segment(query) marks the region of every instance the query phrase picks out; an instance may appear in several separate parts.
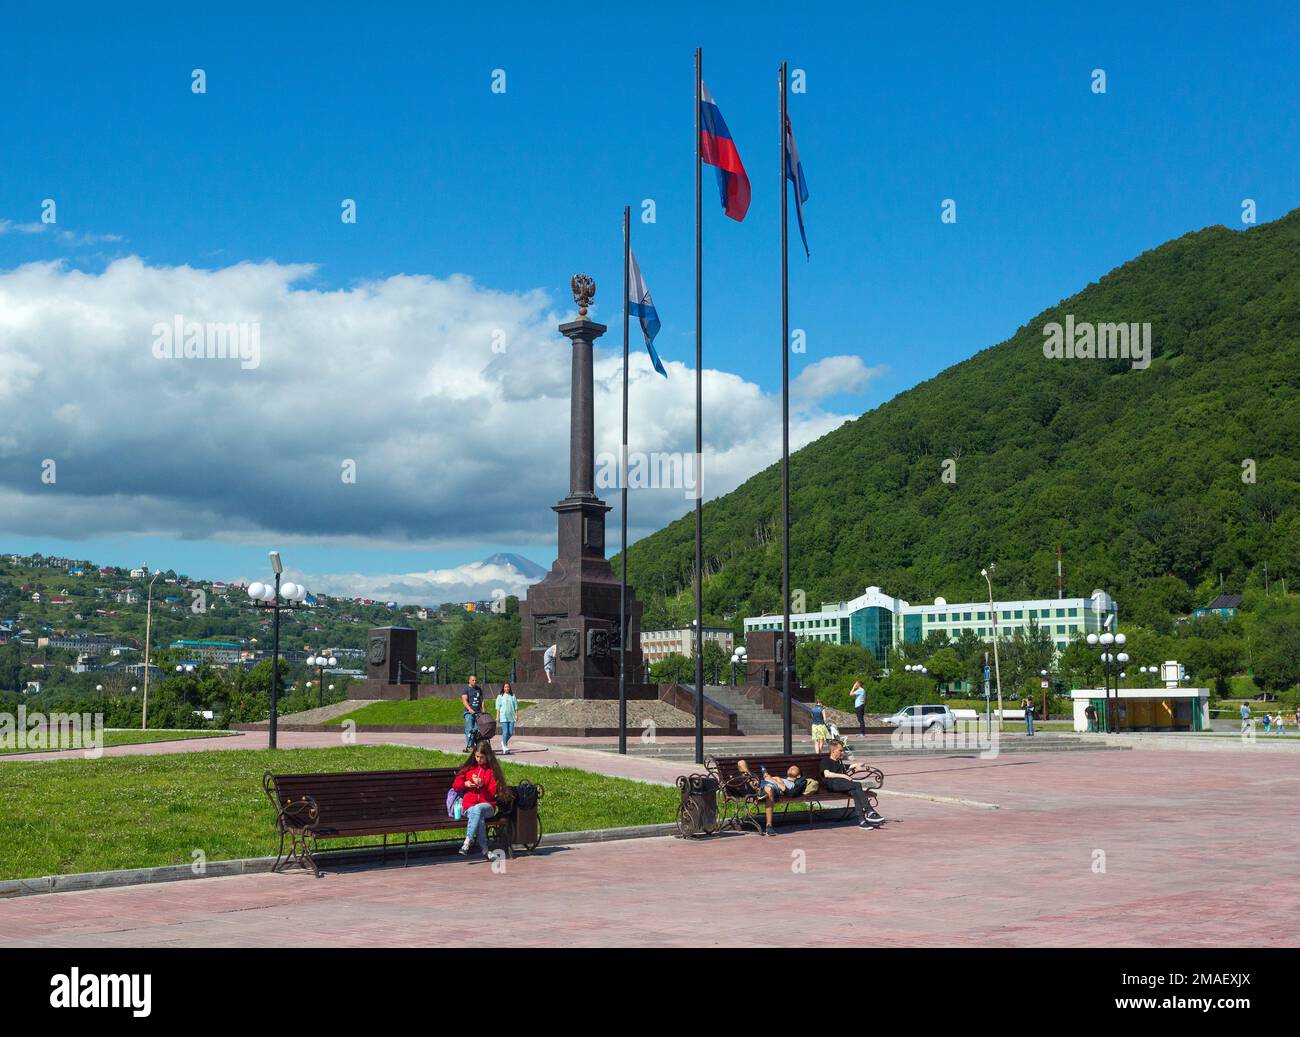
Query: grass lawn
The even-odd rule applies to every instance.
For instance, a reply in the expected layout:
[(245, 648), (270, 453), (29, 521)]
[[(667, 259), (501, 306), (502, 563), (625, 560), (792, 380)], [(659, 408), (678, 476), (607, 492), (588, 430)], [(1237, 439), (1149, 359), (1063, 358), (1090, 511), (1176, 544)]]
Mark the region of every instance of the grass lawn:
[[(460, 765), (464, 756), (399, 746), (347, 746), (323, 749), (212, 751), (161, 755), (5, 763), (0, 766), (0, 880), (55, 874), (192, 863), (194, 850), (202, 850), (209, 860), (265, 856), (275, 854), (274, 810), (260, 788), (263, 771), (294, 772), (397, 769)], [(505, 763), (504, 772), (513, 784), (525, 777), (546, 787), (540, 807), (545, 832), (561, 832), (674, 821), (678, 800), (677, 789), (596, 775), (575, 769)], [(461, 838), (453, 830), (423, 835), (419, 838)], [(337, 846), (383, 841), (376, 839), (333, 842)]]
[[(463, 721), (464, 710), (459, 698), (455, 700), (429, 698), (417, 700), (385, 700), (366, 705), (352, 712), (326, 721), (329, 726), (340, 726), (349, 719), (359, 725), (370, 724), (449, 725), (460, 727)], [(485, 699), (486, 712), (494, 715), (492, 699)], [(521, 712), (530, 706), (532, 702), (520, 702), (517, 710)]]
[[(137, 730), (131, 729), (112, 729), (104, 731), (103, 745), (106, 747), (173, 740), (218, 737), (230, 737), (234, 732), (216, 730), (182, 730), (160, 729)], [(0, 755), (13, 754), (40, 751), (63, 751), (62, 747), (57, 747), (41, 750), (21, 748), (0, 748)]]

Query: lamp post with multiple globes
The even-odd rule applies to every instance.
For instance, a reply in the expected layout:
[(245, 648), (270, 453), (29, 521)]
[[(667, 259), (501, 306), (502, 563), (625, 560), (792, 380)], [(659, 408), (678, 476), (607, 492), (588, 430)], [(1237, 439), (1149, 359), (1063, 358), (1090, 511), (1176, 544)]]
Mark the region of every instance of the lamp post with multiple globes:
[(259, 581), (249, 585), (248, 594), (255, 607), (271, 610), (273, 614), (273, 657), (268, 748), (277, 749), (277, 717), (279, 690), (279, 638), (280, 616), (282, 611), (300, 609), (308, 594), (307, 587), (290, 582), (282, 583), (283, 565), (278, 551), (271, 551), (269, 555), (274, 575), (274, 584), (265, 584)]
[(318, 706), (324, 706), (323, 695), (324, 690), (323, 675), (325, 667), (337, 667), (338, 659), (329, 653), (322, 653), (310, 656), (306, 659), (306, 664), (309, 668), (314, 667), (318, 669)]
[[(1127, 641), (1126, 634), (1106, 631), (1100, 634), (1092, 633), (1087, 635), (1086, 642), (1093, 647), (1100, 646), (1102, 650), (1100, 657), (1104, 667), (1104, 728), (1108, 734), (1118, 731), (1118, 709), (1120, 672), (1129, 659), (1128, 654), (1121, 650)], [(1111, 706), (1111, 681), (1112, 667), (1115, 672), (1115, 707)]]

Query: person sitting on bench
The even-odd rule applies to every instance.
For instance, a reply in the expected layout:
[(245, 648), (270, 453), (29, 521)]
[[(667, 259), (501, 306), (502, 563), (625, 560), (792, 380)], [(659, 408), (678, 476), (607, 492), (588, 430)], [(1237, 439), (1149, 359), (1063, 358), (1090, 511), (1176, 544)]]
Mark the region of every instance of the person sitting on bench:
[(866, 829), (875, 828), (884, 820), (875, 810), (871, 808), (862, 785), (851, 777), (852, 772), (844, 756), (844, 744), (833, 740), (830, 744), (829, 755), (822, 763), (823, 773), (823, 786), (830, 791), (842, 792), (851, 796), (860, 816), (859, 827)]
[(763, 766), (761, 780), (750, 772), (746, 760), (742, 759), (737, 762), (737, 768), (746, 784), (764, 799), (766, 819), (766, 827), (763, 834), (767, 836), (774, 836), (774, 801), (777, 796), (797, 796), (801, 794), (806, 785), (797, 766), (790, 765), (785, 778), (770, 776)]
[(498, 801), (507, 798), (509, 788), (490, 744), (480, 741), (453, 781), (453, 789), (461, 795), (466, 823), (466, 837), (458, 853), (467, 857), (476, 842), (480, 853), (486, 858), (488, 852), (487, 821), (495, 816)]

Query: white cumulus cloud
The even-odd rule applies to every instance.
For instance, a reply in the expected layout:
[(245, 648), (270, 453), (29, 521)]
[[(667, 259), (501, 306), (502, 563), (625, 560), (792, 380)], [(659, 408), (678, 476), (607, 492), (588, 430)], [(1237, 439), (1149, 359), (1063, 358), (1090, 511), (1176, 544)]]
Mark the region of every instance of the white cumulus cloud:
[[(313, 266), (262, 261), (209, 269), (156, 266), (130, 255), (91, 273), (51, 261), (0, 271), (0, 400), (8, 428), (0, 440), (0, 502), (13, 534), (77, 538), (129, 532), (264, 543), (273, 538), (354, 545), (398, 544), (483, 551), (501, 544), (535, 544), (538, 560), (547, 561), (555, 547), (554, 502), (568, 492), (569, 346), (555, 326), (571, 314), (554, 310), (544, 292), (500, 292), (463, 277), (393, 276), (331, 291), (315, 286)], [(780, 456), (779, 400), (734, 373), (705, 370), (705, 498), (726, 492)], [(694, 446), (694, 373), (680, 363), (668, 362), (669, 379), (655, 375), (643, 351), (637, 351), (631, 368), (631, 450), (692, 453)], [(808, 367), (793, 384), (801, 405), (792, 423), (792, 447), (809, 442), (847, 419), (816, 404), (826, 394), (861, 389), (875, 372), (856, 357), (829, 357)], [(156, 325), (189, 322), (257, 327), (260, 362), (247, 369), (236, 359), (158, 359), (152, 350)], [(620, 433), (620, 354), (598, 348), (594, 371), (598, 451), (615, 455)], [(377, 577), (330, 576), (320, 587), (421, 588), (493, 586), (495, 576), (463, 568)], [(642, 535), (691, 510), (681, 488), (633, 492), (629, 518), (632, 535)], [(41, 478), (46, 460), (55, 462), (53, 482)]]
[(864, 391), (871, 380), (885, 373), (885, 366), (868, 367), (859, 355), (833, 355), (807, 365), (791, 382), (791, 399), (797, 405), (805, 407), (819, 402), (830, 396), (843, 393), (854, 394)]

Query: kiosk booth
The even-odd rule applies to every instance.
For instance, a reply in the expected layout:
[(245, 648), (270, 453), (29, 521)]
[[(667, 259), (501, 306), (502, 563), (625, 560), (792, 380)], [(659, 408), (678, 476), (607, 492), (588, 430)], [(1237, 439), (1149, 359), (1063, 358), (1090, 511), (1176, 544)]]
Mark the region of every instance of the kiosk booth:
[[(1151, 688), (1120, 688), (1111, 692), (1109, 708), (1116, 712), (1117, 722), (1114, 726), (1120, 731), (1200, 731), (1209, 729), (1209, 688), (1184, 687), (1181, 683), (1182, 667), (1176, 661), (1163, 664), (1164, 686)], [(1099, 730), (1105, 731), (1106, 693), (1104, 689), (1075, 689), (1071, 692), (1075, 732), (1088, 731), (1086, 708), (1090, 702), (1096, 710)]]

